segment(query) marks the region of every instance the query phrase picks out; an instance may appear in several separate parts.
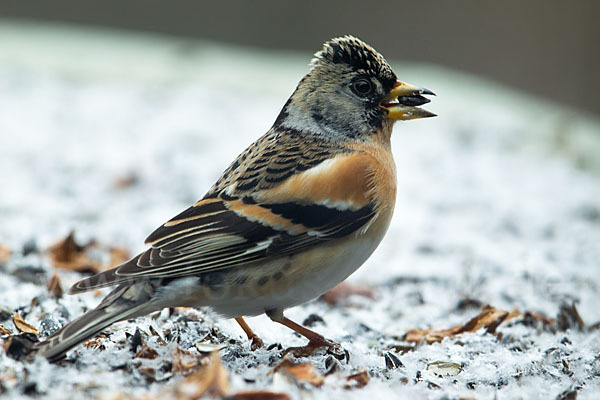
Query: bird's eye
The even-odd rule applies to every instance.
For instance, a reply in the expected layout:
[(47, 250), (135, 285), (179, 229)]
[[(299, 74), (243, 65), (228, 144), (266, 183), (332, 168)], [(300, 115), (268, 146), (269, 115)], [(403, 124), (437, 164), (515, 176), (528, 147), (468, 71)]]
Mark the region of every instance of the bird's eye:
[(354, 82), (352, 86), (354, 92), (360, 96), (365, 96), (372, 92), (372, 84), (369, 80), (365, 79), (359, 79), (355, 81)]

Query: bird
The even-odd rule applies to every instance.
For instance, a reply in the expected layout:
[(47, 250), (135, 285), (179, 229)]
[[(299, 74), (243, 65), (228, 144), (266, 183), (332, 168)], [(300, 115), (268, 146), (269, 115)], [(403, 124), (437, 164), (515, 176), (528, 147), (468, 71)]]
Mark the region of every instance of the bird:
[(395, 122), (436, 116), (420, 106), (431, 101), (423, 95), (435, 95), (432, 91), (399, 80), (386, 59), (372, 47), (356, 37), (347, 35), (326, 41), (310, 62), (309, 69), (283, 107), (271, 128), (237, 157), (200, 200), (157, 228), (146, 240), (147, 249), (121, 265), (81, 280), (70, 288), (70, 295), (115, 285), (98, 306), (66, 325), (37, 345), (37, 350), (50, 361), (60, 360), (74, 347), (116, 322), (141, 316), (170, 307), (208, 307), (224, 318), (235, 318), (255, 349), (262, 345), (262, 341), (247, 324), (243, 317), (265, 314), (273, 321), (284, 325), (308, 339), (307, 349), (333, 346), (335, 342), (285, 317), (284, 310), (317, 298), (344, 280), (362, 265), (380, 244), (390, 224), (396, 197), (396, 169), (391, 149), (391, 134)]

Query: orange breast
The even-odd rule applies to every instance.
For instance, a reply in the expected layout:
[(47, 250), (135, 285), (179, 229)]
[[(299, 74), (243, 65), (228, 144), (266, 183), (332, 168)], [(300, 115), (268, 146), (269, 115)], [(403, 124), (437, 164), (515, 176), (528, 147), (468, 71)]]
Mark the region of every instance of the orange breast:
[(258, 201), (281, 202), (291, 201), (308, 204), (317, 203), (339, 208), (355, 210), (373, 202), (378, 210), (393, 209), (395, 200), (396, 186), (395, 168), (390, 151), (378, 151), (372, 147), (365, 147), (359, 151), (342, 155), (326, 161), (311, 169), (290, 178), (285, 182), (275, 188), (259, 193), (256, 197)]

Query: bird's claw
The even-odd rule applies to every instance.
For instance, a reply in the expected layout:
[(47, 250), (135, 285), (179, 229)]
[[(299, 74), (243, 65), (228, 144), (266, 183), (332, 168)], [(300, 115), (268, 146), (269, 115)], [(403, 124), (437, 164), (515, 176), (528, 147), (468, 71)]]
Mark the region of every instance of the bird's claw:
[(263, 341), (257, 336), (255, 336), (251, 338), (251, 342), (250, 349), (253, 351), (255, 351), (263, 347), (264, 345)]

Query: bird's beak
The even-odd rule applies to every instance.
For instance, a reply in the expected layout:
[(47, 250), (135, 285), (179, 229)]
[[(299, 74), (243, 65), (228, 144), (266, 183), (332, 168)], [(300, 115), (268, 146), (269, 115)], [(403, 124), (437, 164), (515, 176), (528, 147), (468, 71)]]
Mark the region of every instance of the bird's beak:
[(386, 118), (397, 120), (407, 120), (430, 117), (437, 115), (421, 108), (417, 107), (431, 101), (421, 95), (435, 95), (432, 91), (403, 82), (397, 81), (395, 85), (381, 102), (380, 107), (386, 111)]

